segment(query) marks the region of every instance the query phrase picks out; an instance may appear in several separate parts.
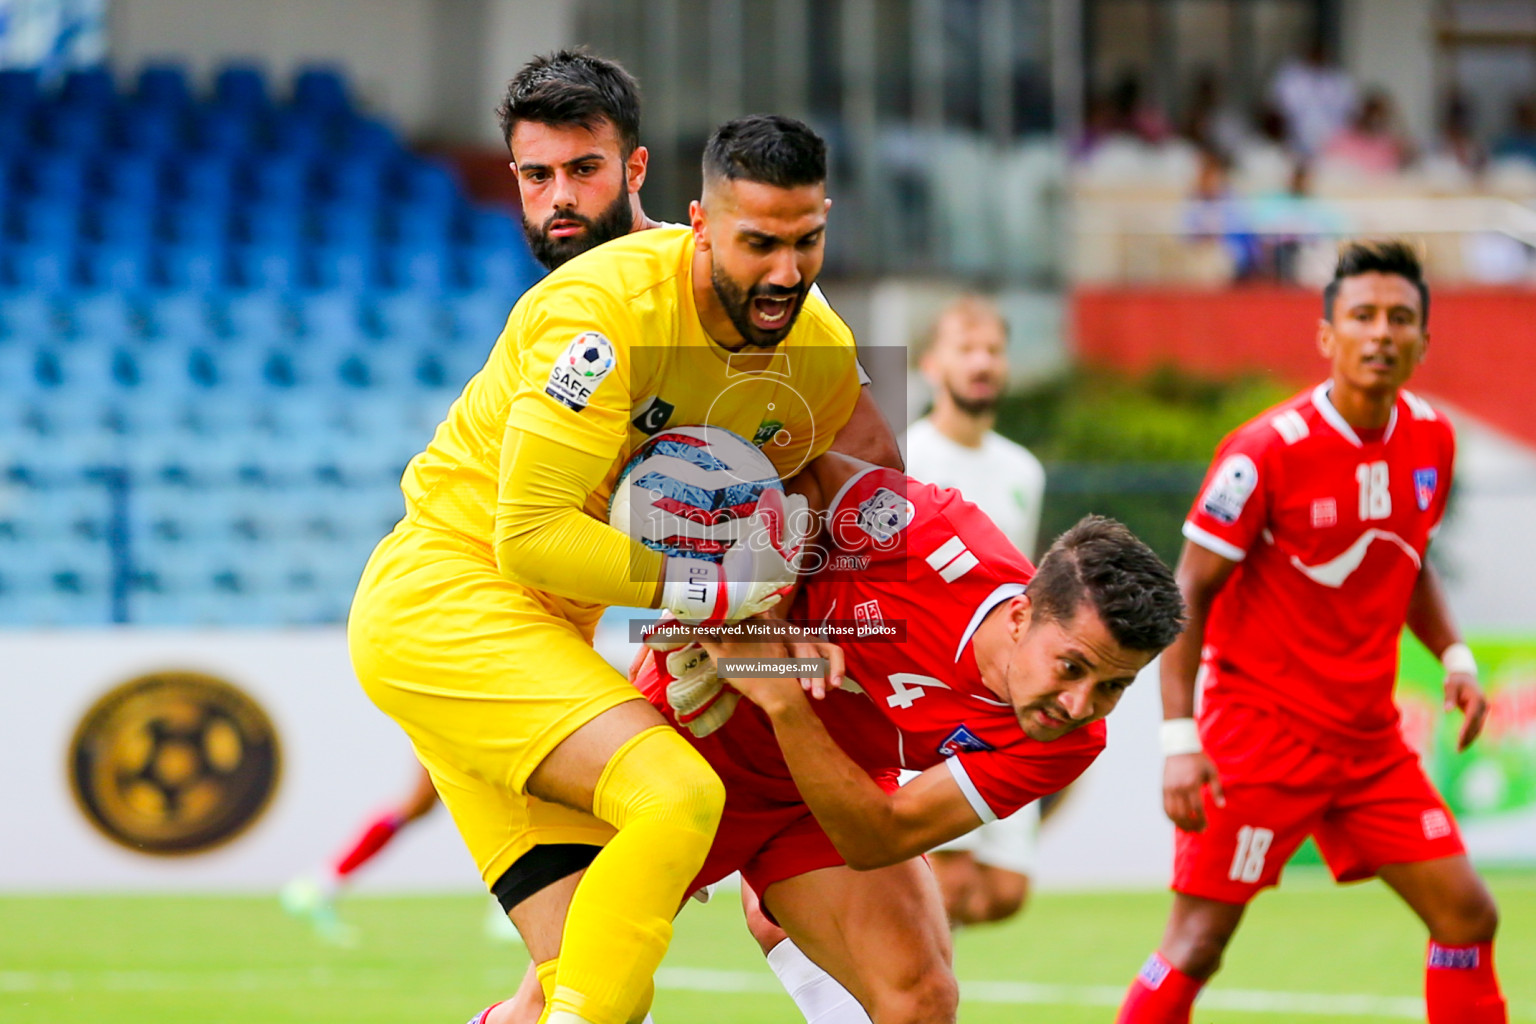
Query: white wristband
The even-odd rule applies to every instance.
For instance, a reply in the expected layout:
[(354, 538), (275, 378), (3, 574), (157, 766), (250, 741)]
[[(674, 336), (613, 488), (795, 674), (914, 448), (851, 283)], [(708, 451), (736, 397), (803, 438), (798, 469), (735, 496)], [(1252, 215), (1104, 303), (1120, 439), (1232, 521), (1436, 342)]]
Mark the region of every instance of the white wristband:
[(1165, 757), (1202, 752), (1202, 747), (1195, 718), (1179, 718), (1162, 721), (1160, 728), (1160, 740), (1162, 752)]
[(1477, 673), (1477, 665), (1471, 649), (1464, 642), (1458, 642), (1450, 645), (1441, 654), (1441, 663), (1448, 674), (1467, 674), (1475, 677)]

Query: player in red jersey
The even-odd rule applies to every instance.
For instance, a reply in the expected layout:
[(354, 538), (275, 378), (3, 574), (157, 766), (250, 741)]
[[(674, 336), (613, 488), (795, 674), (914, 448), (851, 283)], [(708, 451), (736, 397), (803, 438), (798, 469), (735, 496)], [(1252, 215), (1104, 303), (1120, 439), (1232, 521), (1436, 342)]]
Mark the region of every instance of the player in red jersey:
[[(1119, 1014), (1122, 1024), (1187, 1023), (1195, 995), (1216, 970), (1248, 902), (1263, 888), (1277, 884), (1284, 863), (1310, 834), (1339, 882), (1379, 876), (1399, 894), (1430, 930), (1425, 989), (1430, 1024), (1500, 1024), (1508, 1018), (1491, 962), (1497, 908), (1466, 855), (1454, 821), (1401, 736), (1393, 698), (1399, 636), (1405, 624), (1446, 665), (1445, 700), (1466, 715), (1459, 746), (1464, 749), (1480, 731), (1488, 707), (1426, 551), (1445, 511), (1454, 454), (1454, 433), (1444, 417), (1403, 387), (1427, 350), (1428, 293), (1416, 254), (1400, 242), (1346, 245), (1325, 296), (1317, 344), (1331, 364), (1331, 379), (1246, 423), (1224, 439), (1183, 530), (1187, 539), (1176, 574), (1190, 609), (1190, 626), (1162, 659), (1165, 810), (1177, 827), (1173, 909), (1161, 944), (1134, 981)], [(1198, 669), (1202, 681), (1198, 729), (1193, 714)]]
[[(935, 880), (918, 855), (1073, 782), (1104, 747), (1104, 718), (1142, 667), (1177, 634), (1183, 606), (1168, 569), (1121, 525), (1098, 517), (1085, 520), (1057, 541), (1036, 571), (984, 514), (958, 494), (832, 454), (815, 463), (805, 488), (814, 508), (830, 493), (821, 569), (801, 583), (788, 619), (854, 630), (852, 637), (835, 633), (845, 659), (845, 681), (818, 701), (807, 699), (797, 678), (735, 678), (706, 705), (695, 647), (641, 660), (634, 683), (689, 736), (722, 778), (728, 792), (723, 820), (696, 887), (740, 870), (767, 910), (806, 954), (841, 983), (878, 1022), (952, 1020), (957, 1001), (945, 911)], [(757, 659), (786, 653), (771, 640), (705, 644), (711, 655)], [(902, 768), (922, 770), (917, 779), (898, 789), (895, 775)]]

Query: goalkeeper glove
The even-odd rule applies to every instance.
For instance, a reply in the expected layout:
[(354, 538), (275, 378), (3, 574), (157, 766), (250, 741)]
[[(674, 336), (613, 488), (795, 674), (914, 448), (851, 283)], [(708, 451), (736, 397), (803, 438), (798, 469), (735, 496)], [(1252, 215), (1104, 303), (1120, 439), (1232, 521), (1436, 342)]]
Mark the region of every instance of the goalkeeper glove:
[(806, 538), (810, 531), (811, 519), (805, 497), (769, 490), (763, 492), (743, 533), (718, 564), (695, 558), (668, 557), (661, 607), (687, 622), (732, 623), (770, 609), (796, 581)]
[(650, 640), (646, 644), (655, 651), (666, 683), (665, 695), (679, 725), (686, 728), (697, 737), (707, 736), (723, 726), (734, 712), (741, 698), (740, 694), (719, 679), (712, 659), (698, 642)]

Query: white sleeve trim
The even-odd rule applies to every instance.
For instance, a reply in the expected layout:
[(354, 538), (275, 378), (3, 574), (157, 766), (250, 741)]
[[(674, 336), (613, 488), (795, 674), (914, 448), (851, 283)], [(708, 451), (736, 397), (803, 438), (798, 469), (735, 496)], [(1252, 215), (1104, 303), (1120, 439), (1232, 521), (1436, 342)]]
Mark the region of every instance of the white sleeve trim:
[(1246, 551), (1227, 541), (1220, 538), (1191, 522), (1186, 520), (1182, 528), (1182, 535), (1190, 541), (1214, 553), (1233, 561), (1241, 562), (1245, 557)]
[(847, 479), (835, 494), (827, 509), (829, 515), (835, 512), (839, 507), (846, 493), (860, 480), (867, 474), (877, 471), (884, 467), (871, 466), (856, 473)]
[(969, 803), (984, 823), (989, 823), (997, 820), (997, 815), (985, 801), (969, 776), (958, 755), (946, 758), (946, 763), (954, 779)]
[(856, 357), (856, 367), (861, 387), (868, 386), (872, 383), (872, 380), (860, 361)]

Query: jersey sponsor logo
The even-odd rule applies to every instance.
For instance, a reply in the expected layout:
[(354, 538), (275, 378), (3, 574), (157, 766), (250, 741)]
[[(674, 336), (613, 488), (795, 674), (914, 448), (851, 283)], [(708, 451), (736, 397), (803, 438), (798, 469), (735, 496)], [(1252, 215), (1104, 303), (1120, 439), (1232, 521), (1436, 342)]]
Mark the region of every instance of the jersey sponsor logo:
[(1428, 966), (1432, 968), (1467, 970), (1476, 969), (1479, 965), (1479, 951), (1476, 946), (1464, 947), (1448, 947), (1432, 942), (1428, 958)]
[(614, 368), (616, 360), (611, 342), (602, 334), (594, 331), (587, 331), (576, 336), (557, 359), (551, 368), (545, 391), (548, 395), (575, 411), (585, 409), (596, 389)]
[(939, 745), (938, 752), (942, 757), (952, 757), (961, 752), (978, 752), (995, 750), (993, 746), (977, 736), (963, 724), (952, 731)]
[(870, 600), (854, 605), (855, 629), (857, 636), (878, 631), (883, 625), (883, 617), (877, 600)]
[(654, 396), (640, 408), (631, 423), (642, 433), (652, 436), (659, 432), (667, 423), (674, 411), (675, 407), (658, 396)]
[(752, 439), (753, 445), (760, 448), (774, 439), (784, 426), (783, 422), (776, 420), (765, 420), (758, 427)]
[(1445, 812), (1437, 807), (1421, 813), (1421, 826), (1425, 839), (1432, 840), (1442, 838), (1450, 835), (1452, 830), (1449, 819)]
[(1337, 503), (1333, 497), (1315, 499), (1311, 504), (1311, 524), (1313, 528), (1327, 528), (1337, 525)]
[(1422, 511), (1427, 510), (1434, 498), (1437, 486), (1438, 476), (1437, 469), (1430, 467), (1426, 468), (1415, 469), (1413, 473), (1414, 490), (1418, 508)]
[(1222, 462), (1201, 500), (1201, 510), (1223, 524), (1230, 525), (1236, 522), (1257, 486), (1258, 476), (1255, 464), (1249, 456), (1239, 453), (1230, 456)]
[(858, 506), (857, 525), (861, 530), (880, 543), (888, 543), (909, 525), (915, 514), (915, 509), (911, 502), (888, 488), (882, 487)]

